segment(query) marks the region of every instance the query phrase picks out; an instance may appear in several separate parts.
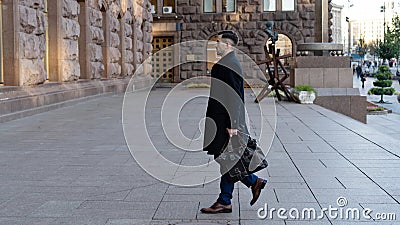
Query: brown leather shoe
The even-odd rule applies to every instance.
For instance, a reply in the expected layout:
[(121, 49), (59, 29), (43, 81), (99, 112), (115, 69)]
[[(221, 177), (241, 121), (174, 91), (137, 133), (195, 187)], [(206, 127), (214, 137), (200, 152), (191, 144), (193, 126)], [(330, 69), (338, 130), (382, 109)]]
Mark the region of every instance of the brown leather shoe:
[(252, 201), (251, 199), (250, 205), (253, 205), (258, 199), (260, 195), (261, 191), (265, 186), (267, 182), (268, 181), (261, 178), (258, 178), (256, 181), (256, 182), (251, 188), (253, 196)]
[(223, 205), (218, 202), (215, 202), (213, 205), (208, 208), (202, 208), (200, 211), (203, 213), (209, 214), (224, 213), (231, 213), (232, 211), (232, 205)]

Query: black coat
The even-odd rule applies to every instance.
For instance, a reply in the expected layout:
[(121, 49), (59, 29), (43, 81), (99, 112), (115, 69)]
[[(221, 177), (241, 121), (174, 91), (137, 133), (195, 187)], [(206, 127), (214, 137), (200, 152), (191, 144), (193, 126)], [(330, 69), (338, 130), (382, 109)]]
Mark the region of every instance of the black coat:
[(248, 133), (245, 121), (244, 94), (244, 85), (242, 68), (234, 52), (230, 52), (218, 61), (213, 67), (211, 71), (211, 83), (210, 94), (207, 107), (204, 137), (203, 150), (208, 152), (207, 153), (216, 157), (220, 154), (228, 142), (230, 138), (225, 128), (239, 129), (240, 131)]

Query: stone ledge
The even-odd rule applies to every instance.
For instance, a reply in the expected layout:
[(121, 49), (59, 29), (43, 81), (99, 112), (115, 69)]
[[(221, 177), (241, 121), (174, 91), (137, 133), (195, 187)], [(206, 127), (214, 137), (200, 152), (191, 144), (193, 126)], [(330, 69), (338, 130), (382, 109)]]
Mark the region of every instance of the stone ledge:
[(349, 96), (359, 96), (360, 94), (359, 89), (357, 88), (316, 88), (317, 92), (318, 92), (318, 96), (344, 96), (342, 95)]
[(314, 103), (323, 107), (350, 117), (363, 123), (366, 123), (366, 118), (367, 113), (366, 109), (367, 103), (366, 96), (361, 96), (357, 88), (317, 88), (318, 96)]
[(66, 101), (44, 106), (38, 107), (33, 108), (8, 114), (4, 115), (0, 115), (0, 123), (2, 123), (14, 120), (19, 119), (48, 111), (70, 106), (83, 102), (91, 100), (101, 96), (107, 96), (113, 94), (111, 93), (107, 93), (105, 94), (97, 95), (81, 98)]
[[(111, 94), (124, 93), (131, 78), (125, 78), (123, 79), (97, 80), (87, 80), (70, 83), (48, 83), (32, 87), (0, 87), (0, 122), (4, 122), (36, 114), (86, 101), (97, 97)], [(140, 83), (134, 86), (141, 86)]]
[(350, 57), (346, 56), (341, 57), (323, 56), (299, 56), (301, 57), (296, 57), (296, 68), (349, 68), (350, 66)]

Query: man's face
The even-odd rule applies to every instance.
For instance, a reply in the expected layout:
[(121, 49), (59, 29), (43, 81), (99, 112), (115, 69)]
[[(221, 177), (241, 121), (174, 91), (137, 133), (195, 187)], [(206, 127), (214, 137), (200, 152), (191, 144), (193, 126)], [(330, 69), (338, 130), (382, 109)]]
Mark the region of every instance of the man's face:
[(222, 35), (218, 35), (216, 42), (217, 42), (216, 45), (216, 52), (218, 56), (223, 56), (223, 55), (225, 52), (227, 47), (227, 43), (222, 41)]

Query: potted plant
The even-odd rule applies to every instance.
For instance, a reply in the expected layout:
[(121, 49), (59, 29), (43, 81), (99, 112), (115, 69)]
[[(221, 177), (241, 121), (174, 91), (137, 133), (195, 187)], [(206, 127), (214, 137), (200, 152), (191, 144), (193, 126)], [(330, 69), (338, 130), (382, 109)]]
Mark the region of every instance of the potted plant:
[(297, 85), (294, 90), (294, 94), (302, 104), (312, 104), (314, 101), (317, 95), (317, 93), (313, 87), (309, 85)]
[(397, 95), (397, 99), (400, 104), (400, 91), (399, 93), (398, 91), (393, 94)]

